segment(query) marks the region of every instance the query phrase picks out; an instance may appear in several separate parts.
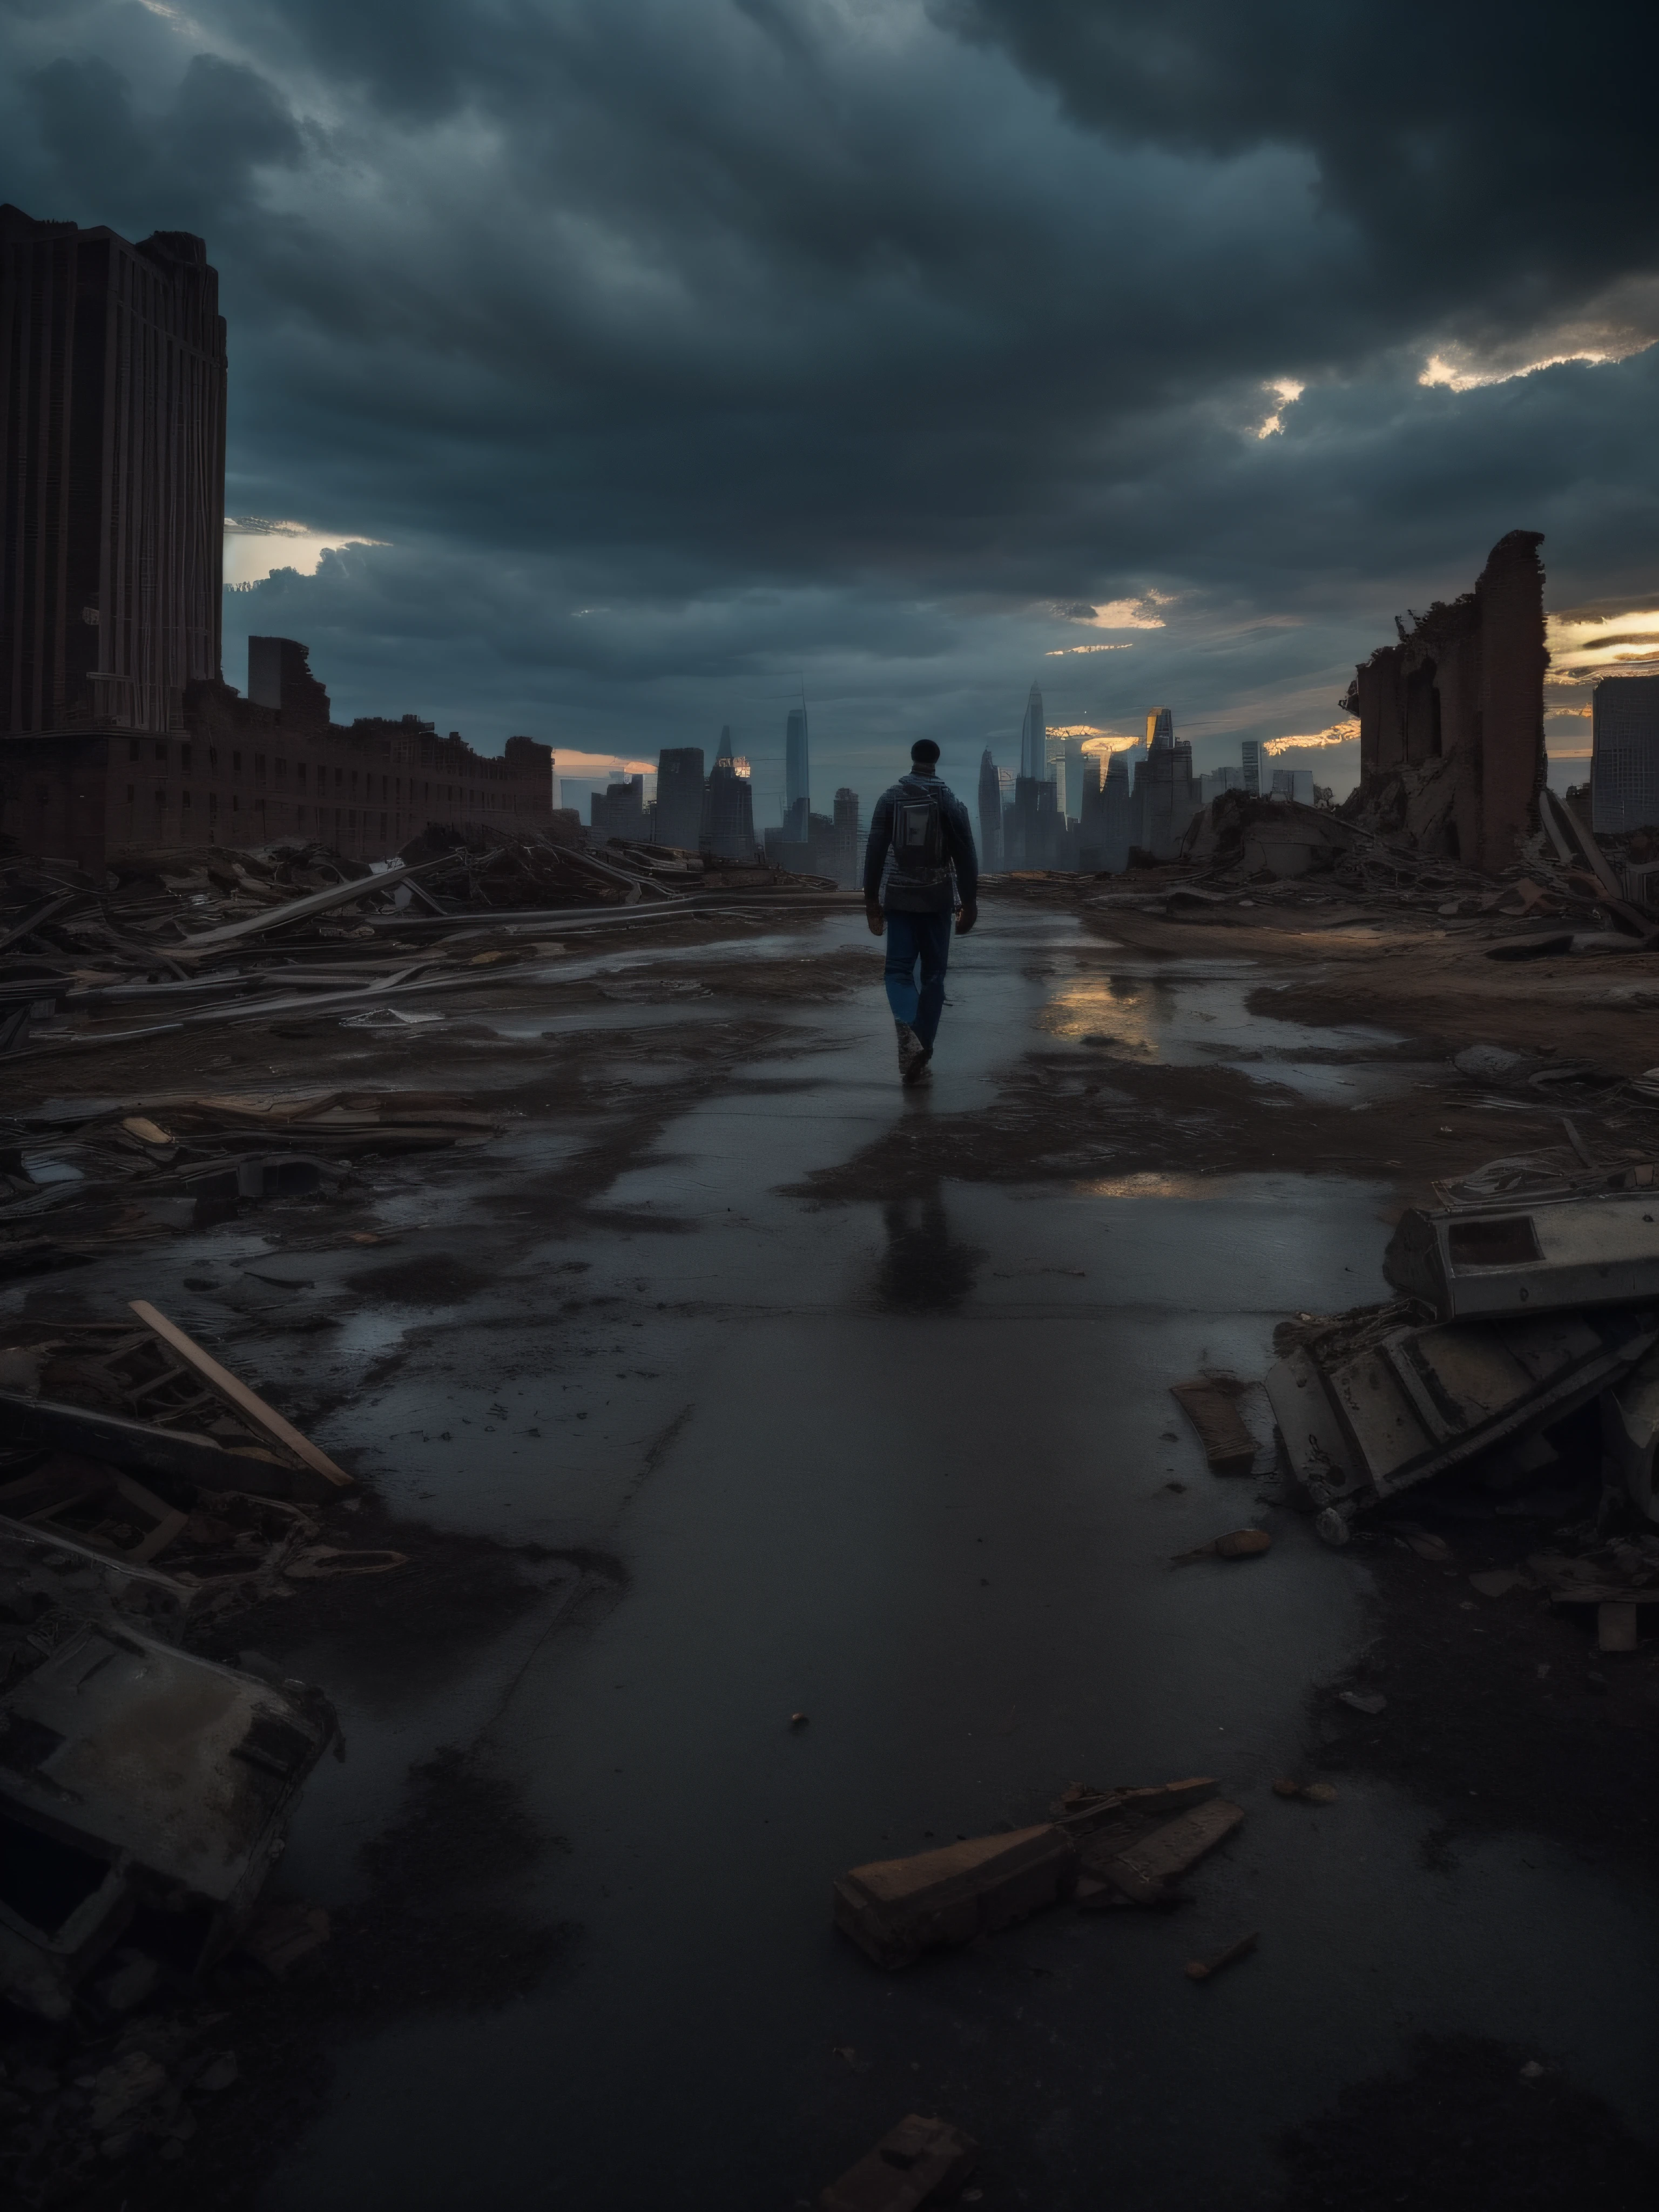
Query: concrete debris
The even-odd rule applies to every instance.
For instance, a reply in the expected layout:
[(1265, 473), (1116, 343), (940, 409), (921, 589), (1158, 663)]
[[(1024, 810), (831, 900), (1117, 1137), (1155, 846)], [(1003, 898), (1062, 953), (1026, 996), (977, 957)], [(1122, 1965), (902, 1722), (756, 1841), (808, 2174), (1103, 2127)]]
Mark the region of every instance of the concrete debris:
[(1078, 1903), (1085, 1908), (1164, 1905), (1179, 1901), (1172, 1885), (1243, 1823), (1243, 1808), (1212, 1795), (1170, 1820), (1145, 1813), (1129, 1813), (1096, 1829), (1079, 1848), (1082, 1871), (1077, 1891)]
[(1005, 1834), (968, 1839), (919, 1855), (854, 1867), (833, 1886), (836, 1924), (878, 1965), (891, 1970), (910, 1964), (927, 1948), (957, 1946), (1010, 1924), (1070, 1894), (1076, 1882), (1079, 1863), (1075, 1845), (1058, 1826), (1045, 1823)]
[(171, 1919), (174, 1955), (199, 1968), (228, 1947), (280, 1850), (288, 1815), (301, 1787), (334, 1735), (333, 1719), (321, 1698), (297, 1696), (175, 1647), (129, 1624), (58, 1616), (31, 1634), (36, 1663), (0, 1697), (0, 1985), (12, 2002), (52, 2021), (69, 2017), (79, 1984), (116, 1941), (140, 1904)]
[(1270, 1370), (1266, 1385), (1294, 1477), (1316, 1512), (1316, 1528), (1328, 1542), (1346, 1542), (1353, 1517), (1391, 1494), (1523, 1441), (1590, 1401), (1621, 1377), (1659, 1340), (1659, 1315), (1617, 1306), (1532, 1318), (1395, 1326), (1399, 1308), (1377, 1310), (1370, 1332), (1346, 1317), (1322, 1340), (1316, 1330)]
[(1598, 1650), (1605, 1653), (1634, 1653), (1638, 1648), (1639, 1608), (1635, 1602), (1623, 1600), (1605, 1600), (1598, 1606), (1596, 1619)]
[(1656, 1483), (1656, 1455), (1659, 1454), (1659, 1352), (1650, 1351), (1602, 1395), (1600, 1402), (1603, 1460), (1609, 1486), (1625, 1492), (1638, 1513), (1650, 1522), (1659, 1522), (1659, 1486)]
[(1344, 1691), (1338, 1693), (1338, 1702), (1369, 1717), (1374, 1717), (1385, 1710), (1388, 1701), (1386, 1696), (1379, 1692), (1362, 1692), (1352, 1691)]
[(1339, 1794), (1334, 1785), (1324, 1782), (1303, 1783), (1291, 1778), (1280, 1778), (1274, 1780), (1272, 1786), (1274, 1794), (1283, 1799), (1297, 1800), (1322, 1805), (1335, 1802)]
[(1188, 1978), (1194, 1982), (1204, 1982), (1254, 1952), (1259, 1941), (1259, 1932), (1251, 1932), (1206, 1958), (1188, 1960), (1183, 1970)]
[(1237, 1401), (1247, 1386), (1231, 1376), (1205, 1376), (1171, 1386), (1171, 1391), (1196, 1429), (1212, 1473), (1249, 1474), (1253, 1468), (1257, 1442), (1240, 1414)]
[(276, 1981), (285, 1980), (295, 1965), (315, 1955), (329, 1941), (331, 1932), (330, 1916), (323, 1907), (301, 1901), (292, 1901), (261, 1910), (242, 1930), (237, 1941), (236, 1949), (264, 1968)]
[(1394, 1287), (1419, 1300), (1443, 1321), (1557, 1311), (1596, 1305), (1638, 1304), (1659, 1299), (1659, 1200), (1651, 1188), (1632, 1194), (1557, 1200), (1518, 1209), (1410, 1209), (1404, 1214), (1385, 1253), (1383, 1272)]
[(973, 2169), (977, 2145), (945, 2120), (909, 2113), (884, 2136), (865, 2157), (819, 2194), (819, 2212), (915, 2212), (915, 2208), (939, 2203), (955, 2195)]
[(1473, 1573), (1468, 1577), (1470, 1585), (1484, 1596), (1497, 1599), (1517, 1589), (1536, 1589), (1538, 1585), (1534, 1578), (1524, 1571), (1510, 1569), (1498, 1569)]
[(511, 965), (561, 950), (529, 940), (481, 948), (480, 922), (494, 932), (559, 914), (559, 927), (678, 912), (759, 893), (777, 902), (836, 894), (830, 880), (614, 841), (599, 854), (552, 835), (432, 827), (389, 865), (376, 867), (313, 845), (281, 844), (246, 852), (201, 845), (152, 854), (118, 852), (98, 883), (64, 863), (15, 860), (0, 863), (0, 1054), (62, 1052), (222, 1023), (354, 1009), (368, 1027), (398, 1027), (388, 999), (481, 985), (480, 958)]
[(1174, 1556), (1172, 1564), (1184, 1565), (1211, 1557), (1231, 1559), (1261, 1556), (1271, 1548), (1272, 1539), (1267, 1532), (1254, 1528), (1247, 1528), (1225, 1534), (1205, 1544)]
[(410, 1091), (159, 1095), (110, 1106), (70, 1103), (0, 1121), (0, 1277), (37, 1273), (83, 1261), (120, 1243), (215, 1226), (254, 1206), (308, 1199), (342, 1200), (354, 1187), (355, 1163), (375, 1158), (486, 1144), (500, 1132), (500, 1121), (459, 1094)]

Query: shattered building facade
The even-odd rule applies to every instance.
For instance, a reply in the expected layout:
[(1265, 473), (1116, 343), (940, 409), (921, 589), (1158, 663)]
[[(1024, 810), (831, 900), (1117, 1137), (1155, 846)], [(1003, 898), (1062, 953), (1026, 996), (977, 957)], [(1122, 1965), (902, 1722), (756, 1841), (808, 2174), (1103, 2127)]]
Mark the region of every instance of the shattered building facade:
[(1397, 639), (1360, 665), (1343, 705), (1360, 723), (1361, 781), (1343, 811), (1369, 827), (1407, 836), (1419, 848), (1495, 874), (1513, 861), (1516, 840), (1537, 828), (1537, 800), (1546, 774), (1542, 689), (1547, 668), (1540, 532), (1516, 530), (1495, 544), (1473, 590), (1450, 603), (1435, 602), (1423, 615), (1396, 620)]
[(432, 821), (478, 829), (545, 827), (552, 814), (551, 749), (520, 736), (495, 759), (411, 716), (332, 723), (328, 696), (295, 640), (251, 639), (248, 696), (238, 696), (220, 672), (225, 460), (226, 331), (203, 240), (161, 231), (135, 246), (106, 228), (35, 220), (9, 204), (0, 209), (0, 830), (14, 850), (98, 872), (120, 850), (315, 839), (358, 860), (386, 858)]

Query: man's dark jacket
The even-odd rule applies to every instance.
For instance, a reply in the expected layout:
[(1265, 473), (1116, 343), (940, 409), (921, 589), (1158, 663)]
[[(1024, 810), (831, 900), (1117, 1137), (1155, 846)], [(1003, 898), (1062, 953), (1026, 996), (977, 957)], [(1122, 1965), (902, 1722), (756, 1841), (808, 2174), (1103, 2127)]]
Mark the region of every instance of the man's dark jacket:
[[(863, 888), (866, 902), (878, 902), (884, 909), (902, 912), (950, 912), (958, 902), (969, 907), (976, 903), (977, 859), (968, 809), (937, 776), (911, 772), (880, 796), (872, 817), (864, 863)], [(892, 848), (893, 819), (896, 805), (916, 798), (931, 798), (939, 807), (946, 858), (943, 866), (928, 871), (902, 868)]]

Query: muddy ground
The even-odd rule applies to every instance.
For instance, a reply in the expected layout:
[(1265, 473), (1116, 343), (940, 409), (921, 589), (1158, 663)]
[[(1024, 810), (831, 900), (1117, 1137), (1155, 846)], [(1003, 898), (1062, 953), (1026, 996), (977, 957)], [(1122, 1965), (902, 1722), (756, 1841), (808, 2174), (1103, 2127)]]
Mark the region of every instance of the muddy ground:
[[(8, 1074), (9, 1102), (236, 1089), (414, 1087), (464, 1093), (501, 1115), (503, 1139), (465, 1152), (359, 1162), (341, 1200), (269, 1206), (225, 1229), (10, 1285), (9, 1310), (101, 1316), (137, 1281), (172, 1281), (161, 1303), (364, 1474), (361, 1503), (331, 1509), (326, 1540), (406, 1551), (407, 1570), (354, 1584), (313, 1584), (225, 1623), (210, 1648), (350, 1686), (346, 1779), (368, 1744), (380, 1778), (272, 1893), (301, 1898), (337, 1880), (331, 1942), (281, 1984), (239, 1958), (152, 2015), (180, 2048), (234, 2045), (240, 2079), (189, 2104), (189, 2139), (73, 2166), (41, 2142), (17, 2175), (44, 2202), (139, 2208), (286, 2207), (338, 2172), (320, 2203), (407, 2203), (409, 2179), (372, 2182), (341, 2101), (387, 2097), (354, 2055), (418, 2024), (581, 2003), (580, 1969), (607, 1941), (559, 1873), (596, 1820), (574, 1794), (553, 1819), (519, 1758), (515, 1701), (568, 1650), (600, 1653), (637, 1604), (627, 1501), (672, 1476), (685, 1423), (733, 1419), (689, 1382), (711, 1327), (809, 1305), (841, 1222), (878, 1222), (881, 1252), (854, 1305), (926, 1329), (963, 1326), (994, 1279), (1061, 1298), (1086, 1271), (1033, 1228), (1029, 1256), (957, 1220), (964, 1192), (1107, 1206), (1233, 1191), (1264, 1176), (1363, 1188), (1374, 1227), (1494, 1155), (1562, 1142), (1559, 1096), (1535, 1104), (1456, 1075), (1448, 1054), (1477, 1041), (1631, 1075), (1659, 1061), (1659, 954), (1500, 964), (1447, 931), (1313, 913), (1223, 926), (1068, 912), (1066, 947), (1015, 935), (998, 969), (1025, 1012), (994, 1017), (975, 1087), (953, 1084), (945, 1053), (932, 1088), (827, 1120), (823, 1141), (773, 1158), (769, 1138), (813, 1100), (852, 1021), (883, 1029), (870, 945), (838, 922), (699, 926), (494, 971), (426, 1032), (388, 1042), (319, 1018), (34, 1059)], [(1415, 1809), (1416, 1880), (1445, 1887), (1489, 1845), (1526, 1856), (1529, 1838), (1646, 1911), (1659, 1787), (1659, 1677), (1651, 1654), (1598, 1656), (1585, 1617), (1531, 1592), (1483, 1599), (1467, 1576), (1589, 1528), (1595, 1491), (1583, 1486), (1526, 1518), (1425, 1491), (1337, 1556), (1307, 1552), (1307, 1575), (1349, 1578), (1360, 1625), (1279, 1726), (1273, 1758), (1338, 1784), (1338, 1807), (1286, 1814), (1339, 1852), (1351, 1790)], [(1317, 2112), (1265, 2127), (1238, 2203), (1632, 2208), (1651, 2200), (1654, 2157), (1616, 2095), (1577, 2076), (1571, 2042), (1514, 2041), (1493, 2033), (1421, 2033), (1386, 2063), (1361, 2060)], [(826, 2057), (823, 2086), (767, 2120), (766, 2142), (717, 2195), (700, 2152), (681, 2202), (799, 2203), (904, 2106), (935, 2104), (988, 2142), (978, 2202), (1083, 2205), (1114, 2180), (1104, 2139), (1020, 2136), (1018, 2084), (993, 2091), (939, 2016), (900, 2044), (921, 2062)], [(509, 1435), (576, 1461), (617, 1454), (614, 1509), (507, 1513), (447, 1479), (446, 1451), (500, 1460)], [(1268, 1525), (1301, 1558), (1307, 1532), (1273, 1486), (1209, 1478), (1164, 1398), (1165, 1427), (1124, 1449), (1172, 1510)], [(1146, 2151), (1137, 2200), (1150, 2209), (1228, 2200), (1224, 2148), (1185, 2179), (1175, 2146)], [(1601, 1113), (1565, 1092), (1581, 1136), (1612, 1156), (1659, 1158), (1659, 1113), (1626, 1100)], [(750, 1117), (756, 1176), (712, 1188), (695, 1133), (724, 1114)], [(45, 2067), (73, 2094), (76, 2038), (12, 2020), (3, 2053), (9, 2080)], [(630, 2166), (609, 2191), (579, 2159), (557, 2202), (653, 2203)], [(745, 1233), (763, 1266), (696, 1275), (702, 1246), (741, 1253)], [(52, 2098), (13, 2089), (17, 2126), (41, 2132)], [(1419, 1558), (1401, 1530), (1443, 1534), (1450, 1564)], [(1327, 1268), (1373, 1297), (1373, 1261)], [(320, 2128), (314, 2154), (284, 2182), (284, 2154)], [(446, 1729), (398, 1763), (430, 1705)], [(790, 1220), (814, 1259), (788, 1261), (775, 1240)], [(526, 2176), (510, 2169), (495, 2201), (532, 2202)], [(1340, 1702), (1352, 1687), (1387, 1697), (1375, 1717)], [(1054, 2014), (1055, 2042), (1085, 2040), (1078, 2015)], [(104, 2046), (144, 2027), (89, 2020)], [(1010, 1572), (993, 1543), (985, 1588)], [(971, 2006), (971, 1978), (942, 2002)]]

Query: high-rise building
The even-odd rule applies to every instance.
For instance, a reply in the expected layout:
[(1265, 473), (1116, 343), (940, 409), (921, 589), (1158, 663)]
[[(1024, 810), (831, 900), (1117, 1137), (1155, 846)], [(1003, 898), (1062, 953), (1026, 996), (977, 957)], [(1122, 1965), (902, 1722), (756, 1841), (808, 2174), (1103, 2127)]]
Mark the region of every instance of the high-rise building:
[(1244, 740), (1242, 744), (1243, 789), (1250, 795), (1260, 795), (1261, 753), (1260, 741)]
[(590, 804), (590, 825), (596, 839), (601, 842), (613, 836), (641, 842), (647, 836), (647, 825), (643, 774), (635, 774), (613, 781), (603, 793), (593, 792)]
[(1050, 775), (1047, 757), (1046, 731), (1042, 698), (1039, 685), (1032, 682), (1022, 724), (1019, 775), (1036, 782), (1048, 781)]
[(856, 887), (861, 880), (862, 846), (860, 797), (852, 788), (844, 787), (836, 790), (834, 800), (834, 866), (824, 871), (832, 874), (842, 887)]
[(204, 240), (185, 233), (158, 232), (135, 246), (107, 228), (34, 220), (9, 204), (0, 207), (0, 734), (15, 736), (100, 731), (164, 732), (181, 729), (185, 687), (219, 676), (226, 377), (226, 333)]
[(1002, 798), (1000, 779), (991, 750), (988, 746), (982, 754), (979, 774), (977, 796), (980, 833), (980, 865), (986, 872), (995, 872), (1004, 865), (1002, 854)]
[(1139, 842), (1133, 832), (1129, 761), (1126, 751), (1114, 751), (1108, 762), (1103, 788), (1103, 836), (1102, 867), (1111, 873), (1120, 873), (1127, 867), (1129, 847)]
[(741, 769), (732, 754), (729, 726), (722, 728), (719, 750), (708, 780), (703, 848), (721, 859), (752, 864), (757, 854), (753, 822), (752, 790), (746, 767)]
[(804, 704), (788, 713), (786, 732), (784, 834), (786, 842), (810, 842), (811, 786), (807, 711)]
[(1194, 781), (1190, 742), (1174, 738), (1172, 710), (1164, 707), (1148, 713), (1147, 720), (1148, 753), (1138, 773), (1133, 799), (1139, 799), (1139, 818), (1131, 823), (1137, 834), (1131, 839), (1161, 861), (1177, 858), (1186, 830), (1200, 803)]
[(1314, 787), (1313, 771), (1306, 769), (1274, 769), (1272, 772), (1272, 797), (1289, 799), (1310, 805), (1314, 803)]
[(702, 747), (681, 747), (659, 750), (656, 809), (656, 842), (694, 853), (700, 849), (705, 793), (704, 757)]
[(1085, 779), (1080, 796), (1077, 837), (1077, 866), (1081, 872), (1097, 872), (1106, 868), (1106, 833), (1105, 789), (1100, 775), (1102, 762), (1098, 754), (1084, 755)]
[(1593, 830), (1616, 834), (1659, 825), (1659, 676), (1606, 678), (1596, 684), (1592, 695), (1591, 815)]
[(1082, 737), (1068, 735), (1062, 739), (1062, 779), (1057, 803), (1060, 813), (1080, 821), (1090, 781), (1099, 781), (1097, 757), (1085, 751), (1085, 740)]

